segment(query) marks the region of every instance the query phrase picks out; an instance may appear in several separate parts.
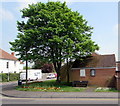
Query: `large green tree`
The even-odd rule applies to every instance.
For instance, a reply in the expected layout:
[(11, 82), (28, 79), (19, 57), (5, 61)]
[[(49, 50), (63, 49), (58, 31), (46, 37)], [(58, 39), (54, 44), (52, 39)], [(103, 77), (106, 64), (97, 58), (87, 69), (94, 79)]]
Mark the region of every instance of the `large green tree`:
[(12, 46), (11, 50), (19, 53), (16, 55), (19, 55), (19, 60), (22, 60), (26, 62), (26, 85), (27, 83), (27, 77), (28, 73), (27, 75), (28, 65), (28, 60), (29, 62), (32, 58), (31, 59), (32, 56), (30, 55), (32, 55), (30, 51), (31, 45), (31, 43), (27, 41), (30, 41), (31, 38), (29, 36), (28, 38), (29, 34), (27, 31), (24, 31), (24, 33), (18, 33), (17, 38), (17, 40), (16, 38), (14, 42), (10, 42), (10, 43)]
[[(26, 53), (28, 53), (27, 58), (28, 60), (32, 60), (34, 61), (38, 59), (42, 61), (52, 62), (57, 73), (57, 80), (59, 83), (60, 79), (60, 71), (61, 65), (65, 60), (69, 61), (73, 60), (77, 58), (81, 58), (81, 57), (90, 55), (94, 51), (99, 49), (98, 45), (93, 41), (91, 39), (92, 31), (92, 27), (87, 25), (87, 21), (85, 20), (81, 14), (76, 11), (75, 12), (68, 8), (65, 2), (64, 3), (58, 2), (54, 2), (42, 3), (40, 2), (36, 4), (29, 5), (29, 7), (22, 10), (21, 9), (22, 14), (22, 18), (27, 18), (27, 19), (26, 23), (25, 21), (17, 22), (18, 28), (19, 33), (16, 40), (15, 41), (10, 43), (12, 45), (12, 49), (13, 51), (17, 51), (20, 56), (21, 59), (23, 59), (27, 56), (23, 54), (25, 49)], [(20, 43), (18, 42), (23, 41)]]

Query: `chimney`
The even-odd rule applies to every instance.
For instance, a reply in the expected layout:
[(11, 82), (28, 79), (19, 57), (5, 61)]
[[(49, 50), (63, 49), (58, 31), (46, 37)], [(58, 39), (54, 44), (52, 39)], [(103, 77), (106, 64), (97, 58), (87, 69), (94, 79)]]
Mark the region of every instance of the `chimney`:
[(10, 54), (13, 56), (15, 56), (15, 53), (13, 52)]

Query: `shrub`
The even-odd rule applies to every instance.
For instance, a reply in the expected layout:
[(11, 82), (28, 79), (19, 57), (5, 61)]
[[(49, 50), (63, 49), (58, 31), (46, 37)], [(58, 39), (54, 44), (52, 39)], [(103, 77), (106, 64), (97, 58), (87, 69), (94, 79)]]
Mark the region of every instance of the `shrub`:
[[(11, 81), (15, 81), (19, 79), (19, 73), (9, 73), (9, 80)], [(1, 73), (0, 76), (1, 79), (0, 82), (7, 82), (8, 80), (8, 73)]]
[(51, 64), (44, 64), (42, 68), (40, 69), (42, 69), (42, 73), (52, 73), (53, 71), (53, 65)]
[(2, 83), (3, 82), (7, 82), (8, 80), (8, 74), (7, 73), (4, 73), (0, 74), (0, 75)]
[(10, 73), (10, 81), (15, 81), (19, 79), (19, 73)]

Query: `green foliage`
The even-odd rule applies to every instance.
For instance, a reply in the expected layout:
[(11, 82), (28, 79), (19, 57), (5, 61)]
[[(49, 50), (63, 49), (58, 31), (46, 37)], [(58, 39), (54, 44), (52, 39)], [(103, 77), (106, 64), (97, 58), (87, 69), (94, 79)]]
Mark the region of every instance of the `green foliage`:
[(28, 91), (36, 91), (51, 92), (80, 92), (85, 90), (87, 88), (79, 88), (71, 87), (71, 84), (69, 83), (61, 83), (61, 84), (56, 82), (55, 80), (51, 80), (47, 81), (41, 82), (36, 82), (30, 83), (26, 85), (19, 86), (16, 88), (17, 90)]
[[(26, 68), (24, 65), (23, 69), (25, 70)], [(32, 69), (29, 67), (27, 67), (27, 69)]]
[(8, 74), (4, 73), (2, 74), (0, 74), (0, 76), (2, 80), (0, 81), (4, 82), (7, 82), (8, 80)]
[(10, 73), (10, 81), (15, 81), (19, 79), (19, 75), (21, 74), (15, 73)]
[(86, 56), (91, 55), (92, 52), (99, 49), (98, 45), (93, 41), (91, 39), (92, 31), (93, 27), (87, 25), (88, 22), (84, 19), (82, 15), (76, 11), (77, 12), (75, 12), (68, 8), (65, 2), (64, 3), (58, 2), (54, 2), (42, 3), (40, 2), (36, 4), (29, 5), (29, 7), (22, 10), (21, 10), (23, 18), (27, 18), (27, 22), (21, 21), (22, 22), (17, 22), (17, 27), (19, 32), (17, 38), (14, 42), (9, 42), (12, 46), (11, 50), (18, 52), (18, 55), (20, 55), (20, 59), (25, 60), (35, 61), (38, 59), (45, 62), (52, 62), (57, 73), (58, 74), (57, 79), (58, 81), (60, 78), (60, 70), (62, 62), (63, 62), (67, 59), (72, 60)]
[[(19, 73), (9, 73), (10, 82), (11, 81), (17, 81), (19, 78)], [(8, 80), (8, 74), (7, 73), (4, 73), (0, 74), (1, 81), (3, 82), (7, 82)]]
[(31, 67), (34, 69), (41, 69), (42, 67), (45, 63), (46, 62), (42, 62), (39, 60), (35, 61), (34, 60), (34, 65)]

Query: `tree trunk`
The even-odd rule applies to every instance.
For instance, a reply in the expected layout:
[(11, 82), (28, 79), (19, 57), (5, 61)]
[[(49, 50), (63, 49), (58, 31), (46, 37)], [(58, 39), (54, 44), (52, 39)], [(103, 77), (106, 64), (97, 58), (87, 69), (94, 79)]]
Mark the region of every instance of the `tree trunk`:
[(71, 82), (68, 80), (70, 80), (69, 73), (69, 68), (68, 57), (67, 60), (67, 83)]
[(57, 80), (56, 80), (59, 84), (61, 82), (60, 75), (60, 71), (61, 65), (57, 64), (56, 62), (52, 63), (54, 64), (54, 67), (57, 74)]
[(70, 81), (70, 71), (72, 67), (73, 64), (70, 59), (69, 63), (67, 60), (67, 80), (68, 84)]
[(57, 73), (57, 80), (55, 80), (59, 83), (61, 83), (60, 74), (60, 69)]
[(27, 51), (26, 54), (26, 84), (28, 83), (28, 79), (27, 81), (28, 75), (28, 64), (27, 55)]
[(26, 59), (26, 84), (28, 83), (28, 79), (27, 81), (28, 75), (28, 61)]

